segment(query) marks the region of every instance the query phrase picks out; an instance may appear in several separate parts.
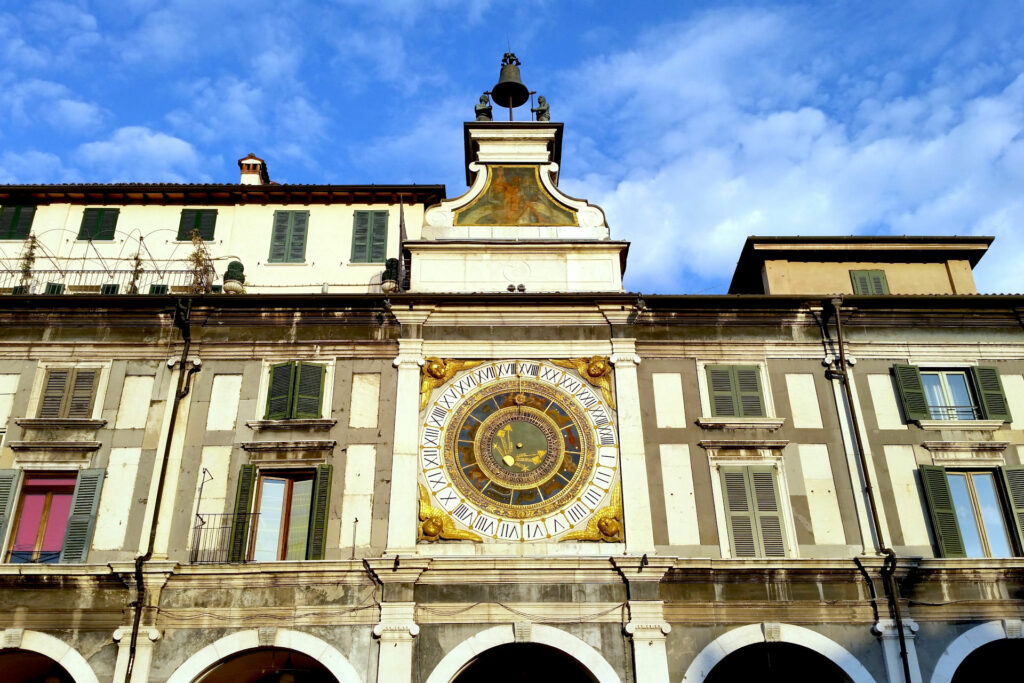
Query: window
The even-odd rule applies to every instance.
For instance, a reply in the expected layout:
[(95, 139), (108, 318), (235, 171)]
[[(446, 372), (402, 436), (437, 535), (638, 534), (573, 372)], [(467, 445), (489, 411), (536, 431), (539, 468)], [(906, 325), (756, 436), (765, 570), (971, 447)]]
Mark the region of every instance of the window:
[(0, 239), (24, 239), (28, 237), (36, 209), (34, 206), (7, 206), (0, 208)]
[(919, 470), (941, 557), (1014, 557), (1022, 542), (1021, 530), (1024, 523), (1024, 466), (1005, 467), (992, 470), (955, 470), (937, 466), (922, 465)]
[(969, 420), (980, 419), (1010, 421), (1011, 417), (998, 370), (992, 367), (975, 367), (959, 370), (922, 369), (908, 365), (896, 365), (893, 370), (907, 420)]
[(183, 209), (181, 213), (180, 222), (177, 237), (177, 241), (191, 241), (193, 232), (197, 232), (201, 239), (208, 241), (213, 239), (218, 210), (212, 209)]
[(97, 368), (84, 369), (80, 368), (52, 368), (47, 371), (37, 417), (44, 418), (79, 418), (84, 419), (91, 418), (99, 372)]
[(77, 239), (82, 240), (113, 240), (119, 212), (117, 208), (89, 208), (84, 211), (81, 227)]
[(11, 294), (16, 295), (26, 295), (30, 293), (29, 286), (25, 285), (16, 285), (11, 288)]
[(305, 251), (309, 211), (275, 211), (270, 250), (268, 262), (275, 263), (303, 263), (305, 259)]
[(149, 294), (154, 295), (162, 295), (168, 293), (168, 285), (164, 284), (152, 284), (149, 288)]
[(853, 286), (853, 292), (857, 295), (886, 295), (890, 293), (887, 284), (885, 273), (883, 270), (851, 270), (850, 275)]
[(4, 535), (8, 521), (13, 510), (13, 530), (5, 560), (12, 563), (73, 563), (85, 561), (95, 522), (95, 518), (104, 476), (103, 468), (77, 472), (53, 473), (29, 473), (25, 475), (17, 505), (13, 504), (20, 470), (0, 470), (0, 540)]
[(235, 514), (231, 530), (230, 561), (323, 560), (332, 465), (320, 465), (314, 469), (296, 470), (268, 470), (257, 472), (255, 465), (243, 465), (239, 474)]
[(779, 493), (773, 466), (720, 466), (720, 473), (730, 546), (733, 557), (786, 557), (786, 546), (784, 538), (782, 514), (779, 505)]
[(62, 283), (56, 283), (50, 282), (45, 285), (44, 294), (47, 295), (61, 295), (65, 293), (65, 285)]
[(100, 288), (100, 295), (114, 295), (118, 294), (119, 288), (119, 284), (115, 283), (109, 283), (105, 284), (102, 284)]
[(273, 365), (271, 369), (267, 397), (266, 419), (272, 420), (302, 418), (312, 419), (320, 418), (324, 384), (325, 369), (324, 365), (295, 361)]
[(354, 211), (354, 218), (351, 263), (384, 263), (386, 259), (388, 211)]
[(766, 417), (758, 366), (707, 365), (705, 369), (707, 377), (711, 412), (713, 417)]

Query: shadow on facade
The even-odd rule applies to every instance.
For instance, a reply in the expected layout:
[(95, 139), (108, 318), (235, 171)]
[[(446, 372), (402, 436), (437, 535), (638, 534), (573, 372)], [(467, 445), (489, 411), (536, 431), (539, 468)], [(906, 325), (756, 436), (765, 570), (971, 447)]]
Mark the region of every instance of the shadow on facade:
[(1018, 668), (1022, 648), (1021, 641), (1017, 640), (1001, 639), (981, 646), (966, 657), (957, 669), (952, 679), (952, 683), (973, 683), (986, 680), (1004, 680), (1007, 673)]

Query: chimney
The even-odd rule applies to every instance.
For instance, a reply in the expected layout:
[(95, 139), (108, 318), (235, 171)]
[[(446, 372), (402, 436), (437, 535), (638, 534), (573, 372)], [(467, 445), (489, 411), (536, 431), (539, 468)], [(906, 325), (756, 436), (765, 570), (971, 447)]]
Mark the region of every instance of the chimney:
[(241, 171), (240, 183), (250, 185), (269, 184), (270, 182), (265, 161), (257, 157), (251, 152), (245, 157), (237, 161)]

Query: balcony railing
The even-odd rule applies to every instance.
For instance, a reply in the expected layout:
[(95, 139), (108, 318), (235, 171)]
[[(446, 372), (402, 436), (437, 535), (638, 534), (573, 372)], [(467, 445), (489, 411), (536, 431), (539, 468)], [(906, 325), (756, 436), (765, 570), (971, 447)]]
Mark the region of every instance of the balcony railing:
[(977, 406), (967, 405), (930, 405), (928, 407), (931, 419), (936, 420), (976, 420), (981, 418), (981, 411)]
[[(189, 562), (195, 564), (232, 562), (231, 547), (235, 529), (240, 526), (247, 530), (253, 529), (260, 513), (247, 513), (243, 514), (197, 514), (194, 522)], [(245, 561), (248, 539), (247, 535), (242, 540), (243, 545), (239, 558), (233, 561)]]
[(19, 270), (0, 270), (0, 293), (35, 294), (148, 294), (155, 288), (154, 293), (188, 293), (193, 277), (193, 270), (163, 270), (147, 269), (137, 274), (131, 270), (91, 270), (69, 269), (61, 270), (51, 269), (47, 270), (31, 270), (24, 274)]

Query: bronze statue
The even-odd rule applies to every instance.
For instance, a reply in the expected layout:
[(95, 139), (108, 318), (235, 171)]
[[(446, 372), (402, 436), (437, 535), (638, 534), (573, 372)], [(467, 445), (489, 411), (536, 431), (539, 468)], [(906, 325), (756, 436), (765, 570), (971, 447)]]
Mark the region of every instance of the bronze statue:
[(544, 96), (539, 96), (538, 99), (537, 107), (530, 109), (536, 116), (535, 120), (539, 122), (545, 122), (550, 121), (550, 117), (549, 106)]
[(479, 104), (475, 105), (475, 109), (476, 121), (492, 121), (492, 107), (489, 101), (488, 95), (485, 93), (480, 96)]

